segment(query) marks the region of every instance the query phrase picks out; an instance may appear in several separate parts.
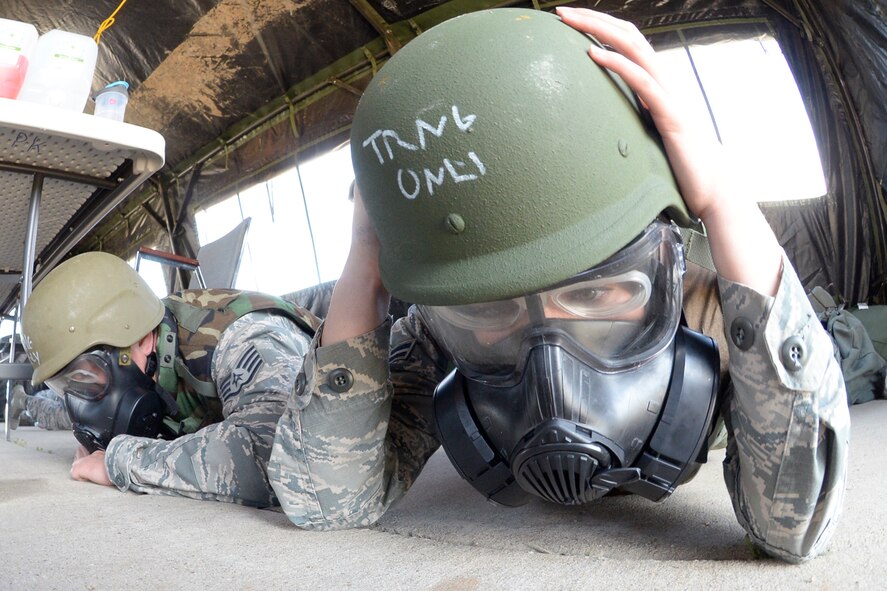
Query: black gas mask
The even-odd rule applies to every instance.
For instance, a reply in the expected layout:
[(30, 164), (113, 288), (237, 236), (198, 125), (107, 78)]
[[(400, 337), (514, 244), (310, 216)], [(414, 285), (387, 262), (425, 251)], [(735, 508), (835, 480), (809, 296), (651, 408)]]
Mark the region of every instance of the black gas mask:
[(565, 505), (586, 503), (618, 488), (657, 501), (667, 498), (707, 457), (707, 441), (718, 406), (719, 358), (715, 341), (681, 325), (683, 259), (679, 237), (672, 226), (655, 221), (637, 240), (602, 264), (539, 293), (493, 302), (455, 306), (419, 306), (434, 336), (451, 355), (457, 368), (436, 389), (432, 407), (440, 441), (458, 472), (489, 499), (505, 505), (520, 505), (534, 496)]
[(46, 381), (46, 385), (64, 398), (68, 414), (72, 421), (75, 438), (90, 452), (106, 449), (112, 438), (117, 435), (124, 434), (155, 438), (164, 436), (166, 432), (163, 422), (164, 415), (177, 415), (178, 409), (172, 397), (162, 389), (131, 360), (129, 349), (101, 348), (80, 354), (60, 372)]

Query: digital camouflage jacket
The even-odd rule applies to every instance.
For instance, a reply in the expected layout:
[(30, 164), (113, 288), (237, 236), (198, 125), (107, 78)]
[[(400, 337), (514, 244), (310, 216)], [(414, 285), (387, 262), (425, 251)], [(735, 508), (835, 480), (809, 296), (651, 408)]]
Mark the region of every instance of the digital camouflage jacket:
[[(818, 554), (829, 542), (842, 505), (846, 477), (850, 424), (843, 379), (829, 338), (817, 318), (788, 259), (783, 256), (783, 272), (776, 296), (766, 297), (742, 285), (718, 278), (723, 324), (719, 337), (734, 389), (723, 409), (728, 438), (723, 474), (737, 519), (757, 547), (789, 562), (801, 562)], [(286, 514), (299, 527), (321, 529), (344, 528), (372, 524), (407, 491), (438, 444), (429, 413), (433, 391), (447, 370), (448, 362), (414, 310), (390, 329), (388, 324), (348, 341), (309, 351), (303, 373), (279, 423), (269, 468), (270, 480)], [(688, 322), (694, 330), (711, 323), (713, 307), (703, 302)]]
[[(182, 353), (165, 360), (163, 347), (158, 347), (159, 363), (181, 371), (186, 378), (176, 380), (175, 389), (182, 416), (170, 418), (168, 425), (182, 435), (171, 440), (153, 439), (123, 435), (113, 438), (106, 452), (105, 463), (110, 481), (121, 490), (221, 501), (263, 507), (278, 504), (266, 474), (276, 426), (291, 392), (318, 320), (307, 311), (267, 295), (219, 290), (201, 290), (185, 293), (165, 302), (175, 313), (177, 349)], [(162, 334), (164, 342), (172, 332)]]
[(299, 306), (275, 296), (256, 292), (215, 289), (194, 289), (167, 296), (163, 301), (166, 308), (166, 314), (161, 324), (157, 347), (158, 369), (158, 383), (169, 392), (174, 394), (180, 410), (179, 417), (167, 417), (166, 424), (175, 434), (192, 433), (205, 426), (222, 420), (222, 410), (216, 386), (211, 377), (213, 355), (218, 345), (220, 335), (235, 321), (248, 313), (260, 311), (272, 311), (288, 318), (308, 334), (313, 335), (321, 323), (314, 315)]

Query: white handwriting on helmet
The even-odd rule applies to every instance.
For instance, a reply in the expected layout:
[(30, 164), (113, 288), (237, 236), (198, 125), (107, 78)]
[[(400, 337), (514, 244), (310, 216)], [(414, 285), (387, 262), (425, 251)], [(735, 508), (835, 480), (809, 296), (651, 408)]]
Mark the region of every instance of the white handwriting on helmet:
[(39, 352), (33, 348), (32, 342), (28, 335), (22, 334), (22, 343), (24, 347), (28, 357), (33, 366), (39, 366), (40, 360)]
[[(423, 181), (429, 195), (433, 195), (435, 186), (441, 186), (448, 176), (456, 183), (475, 180), (486, 173), (486, 167), (474, 151), (468, 151), (466, 155), (474, 166), (472, 170), (464, 160), (443, 158), (441, 165), (435, 168), (423, 168), (420, 173), (412, 169), (399, 168), (397, 172), (397, 181), (398, 187), (403, 196), (411, 200), (417, 198), (423, 187)], [(427, 146), (426, 131), (439, 139), (444, 133), (449, 116), (443, 114), (435, 126), (421, 119), (416, 120), (417, 143), (411, 143), (402, 139), (396, 131), (388, 129), (378, 129), (361, 144), (364, 148), (371, 146), (381, 165), (386, 163), (386, 155), (389, 161), (394, 161), (395, 155), (394, 146), (412, 152), (420, 150), (425, 151)], [(452, 120), (460, 132), (468, 132), (476, 120), (476, 115), (461, 116), (456, 105), (451, 108)]]

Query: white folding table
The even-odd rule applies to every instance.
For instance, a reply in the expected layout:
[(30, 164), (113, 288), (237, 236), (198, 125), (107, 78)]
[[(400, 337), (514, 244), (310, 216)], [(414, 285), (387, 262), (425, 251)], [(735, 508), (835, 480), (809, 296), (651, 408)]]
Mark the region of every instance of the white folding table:
[[(32, 369), (29, 363), (15, 363), (15, 333), (18, 329), (18, 315), (28, 300), (33, 284), (47, 273), (93, 228), (127, 196), (164, 165), (165, 141), (157, 132), (137, 126), (47, 106), (0, 98), (0, 313), (7, 316), (16, 308), (15, 325), (11, 338), (9, 362), (0, 363), (0, 380), (7, 380), (5, 417), (9, 415), (9, 381), (30, 379)], [(5, 425), (7, 442), (11, 436)]]

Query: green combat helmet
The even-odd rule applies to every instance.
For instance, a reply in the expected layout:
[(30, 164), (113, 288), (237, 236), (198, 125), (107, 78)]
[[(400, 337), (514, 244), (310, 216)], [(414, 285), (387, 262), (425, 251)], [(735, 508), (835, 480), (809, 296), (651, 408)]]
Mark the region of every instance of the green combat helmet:
[(117, 347), (128, 347), (146, 335), (160, 323), (164, 314), (163, 304), (141, 277), (123, 260), (107, 253), (89, 252), (69, 259), (51, 271), (35, 288), (22, 313), (22, 329), (26, 350), (35, 370), (31, 381), (36, 385), (53, 376), (76, 357), (96, 345), (102, 344)]
[(381, 244), (380, 266), (384, 283), (396, 298), (427, 305), (454, 305), (507, 298), (541, 289), (600, 263), (636, 237), (663, 210), (682, 226), (691, 223), (655, 130), (642, 118), (635, 98), (624, 83), (595, 64), (586, 53), (592, 41), (547, 12), (521, 9), (493, 9), (456, 17), (426, 31), (393, 56), (372, 81), (361, 100), (352, 123), (351, 148), (358, 183)]

